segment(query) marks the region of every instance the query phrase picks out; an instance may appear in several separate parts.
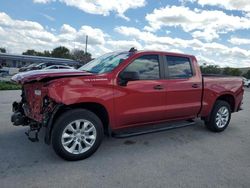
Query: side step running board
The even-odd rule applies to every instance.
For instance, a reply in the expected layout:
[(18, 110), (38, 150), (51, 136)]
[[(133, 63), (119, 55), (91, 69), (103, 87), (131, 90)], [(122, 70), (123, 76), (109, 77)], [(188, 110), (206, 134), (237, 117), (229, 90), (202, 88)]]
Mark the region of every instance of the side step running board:
[(124, 131), (116, 132), (115, 132), (111, 135), (116, 138), (125, 138), (129, 137), (142, 135), (145, 134), (161, 132), (163, 131), (175, 129), (190, 126), (196, 124), (196, 122), (192, 121), (188, 121), (184, 122), (173, 124), (174, 123), (166, 125), (162, 124), (158, 127), (153, 126), (153, 128), (151, 128), (148, 126), (149, 127), (145, 129), (145, 128), (125, 130)]

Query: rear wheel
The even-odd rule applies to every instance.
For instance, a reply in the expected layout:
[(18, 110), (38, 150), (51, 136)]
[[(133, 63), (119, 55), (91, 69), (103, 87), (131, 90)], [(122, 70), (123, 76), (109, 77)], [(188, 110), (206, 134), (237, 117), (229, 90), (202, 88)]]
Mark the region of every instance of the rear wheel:
[(208, 121), (205, 121), (205, 123), (208, 129), (214, 132), (219, 132), (224, 131), (227, 127), (230, 121), (231, 117), (231, 109), (229, 104), (225, 101), (217, 100), (219, 101), (216, 101), (209, 119)]
[(103, 136), (103, 126), (101, 120), (93, 113), (87, 110), (81, 109), (76, 109), (68, 111), (60, 116), (60, 118), (56, 121), (55, 126), (52, 132), (52, 145), (56, 153), (61, 157), (67, 160), (79, 160), (84, 159), (90, 156), (97, 150), (101, 143)]

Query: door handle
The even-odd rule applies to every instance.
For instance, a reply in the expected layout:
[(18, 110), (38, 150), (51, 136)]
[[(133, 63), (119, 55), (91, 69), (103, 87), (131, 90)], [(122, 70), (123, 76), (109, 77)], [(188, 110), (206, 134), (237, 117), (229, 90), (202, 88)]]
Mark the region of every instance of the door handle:
[(192, 88), (199, 88), (201, 86), (198, 84), (192, 84)]
[(165, 88), (161, 85), (157, 85), (153, 87), (155, 90), (161, 90)]

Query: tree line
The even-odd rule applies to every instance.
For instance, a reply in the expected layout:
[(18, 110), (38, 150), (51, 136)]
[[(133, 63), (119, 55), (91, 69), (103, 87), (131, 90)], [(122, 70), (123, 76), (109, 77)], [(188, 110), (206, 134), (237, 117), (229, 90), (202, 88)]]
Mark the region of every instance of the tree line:
[(242, 74), (244, 73), (238, 68), (234, 68), (228, 67), (222, 68), (217, 65), (206, 65), (208, 66), (202, 65), (201, 67), (200, 65), (201, 71), (204, 74), (220, 74), (232, 76), (243, 76), (247, 78), (248, 79), (250, 79), (250, 71), (249, 69), (246, 73)]
[[(85, 53), (85, 51), (80, 49), (75, 49), (71, 51), (67, 48), (63, 46), (59, 46), (50, 51), (48, 50), (46, 50), (42, 52), (37, 51), (33, 49), (29, 49), (22, 53), (22, 55), (40, 56), (47, 57), (61, 58), (72, 59), (81, 63), (82, 64), (84, 64), (92, 60), (92, 56), (89, 52)], [(6, 53), (6, 49), (4, 48), (0, 48), (0, 52), (2, 53)]]

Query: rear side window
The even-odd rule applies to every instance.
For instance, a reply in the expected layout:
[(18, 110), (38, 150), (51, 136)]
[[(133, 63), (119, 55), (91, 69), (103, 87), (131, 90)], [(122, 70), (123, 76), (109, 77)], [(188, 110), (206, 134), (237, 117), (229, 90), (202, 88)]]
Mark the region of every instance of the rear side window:
[(168, 68), (168, 74), (169, 78), (187, 78), (192, 77), (193, 74), (190, 61), (189, 58), (185, 57), (171, 56), (166, 56)]
[(140, 81), (141, 80), (153, 80), (160, 79), (159, 63), (159, 59), (158, 55), (145, 55), (136, 59), (130, 64), (128, 65), (124, 71), (134, 71), (138, 72)]

